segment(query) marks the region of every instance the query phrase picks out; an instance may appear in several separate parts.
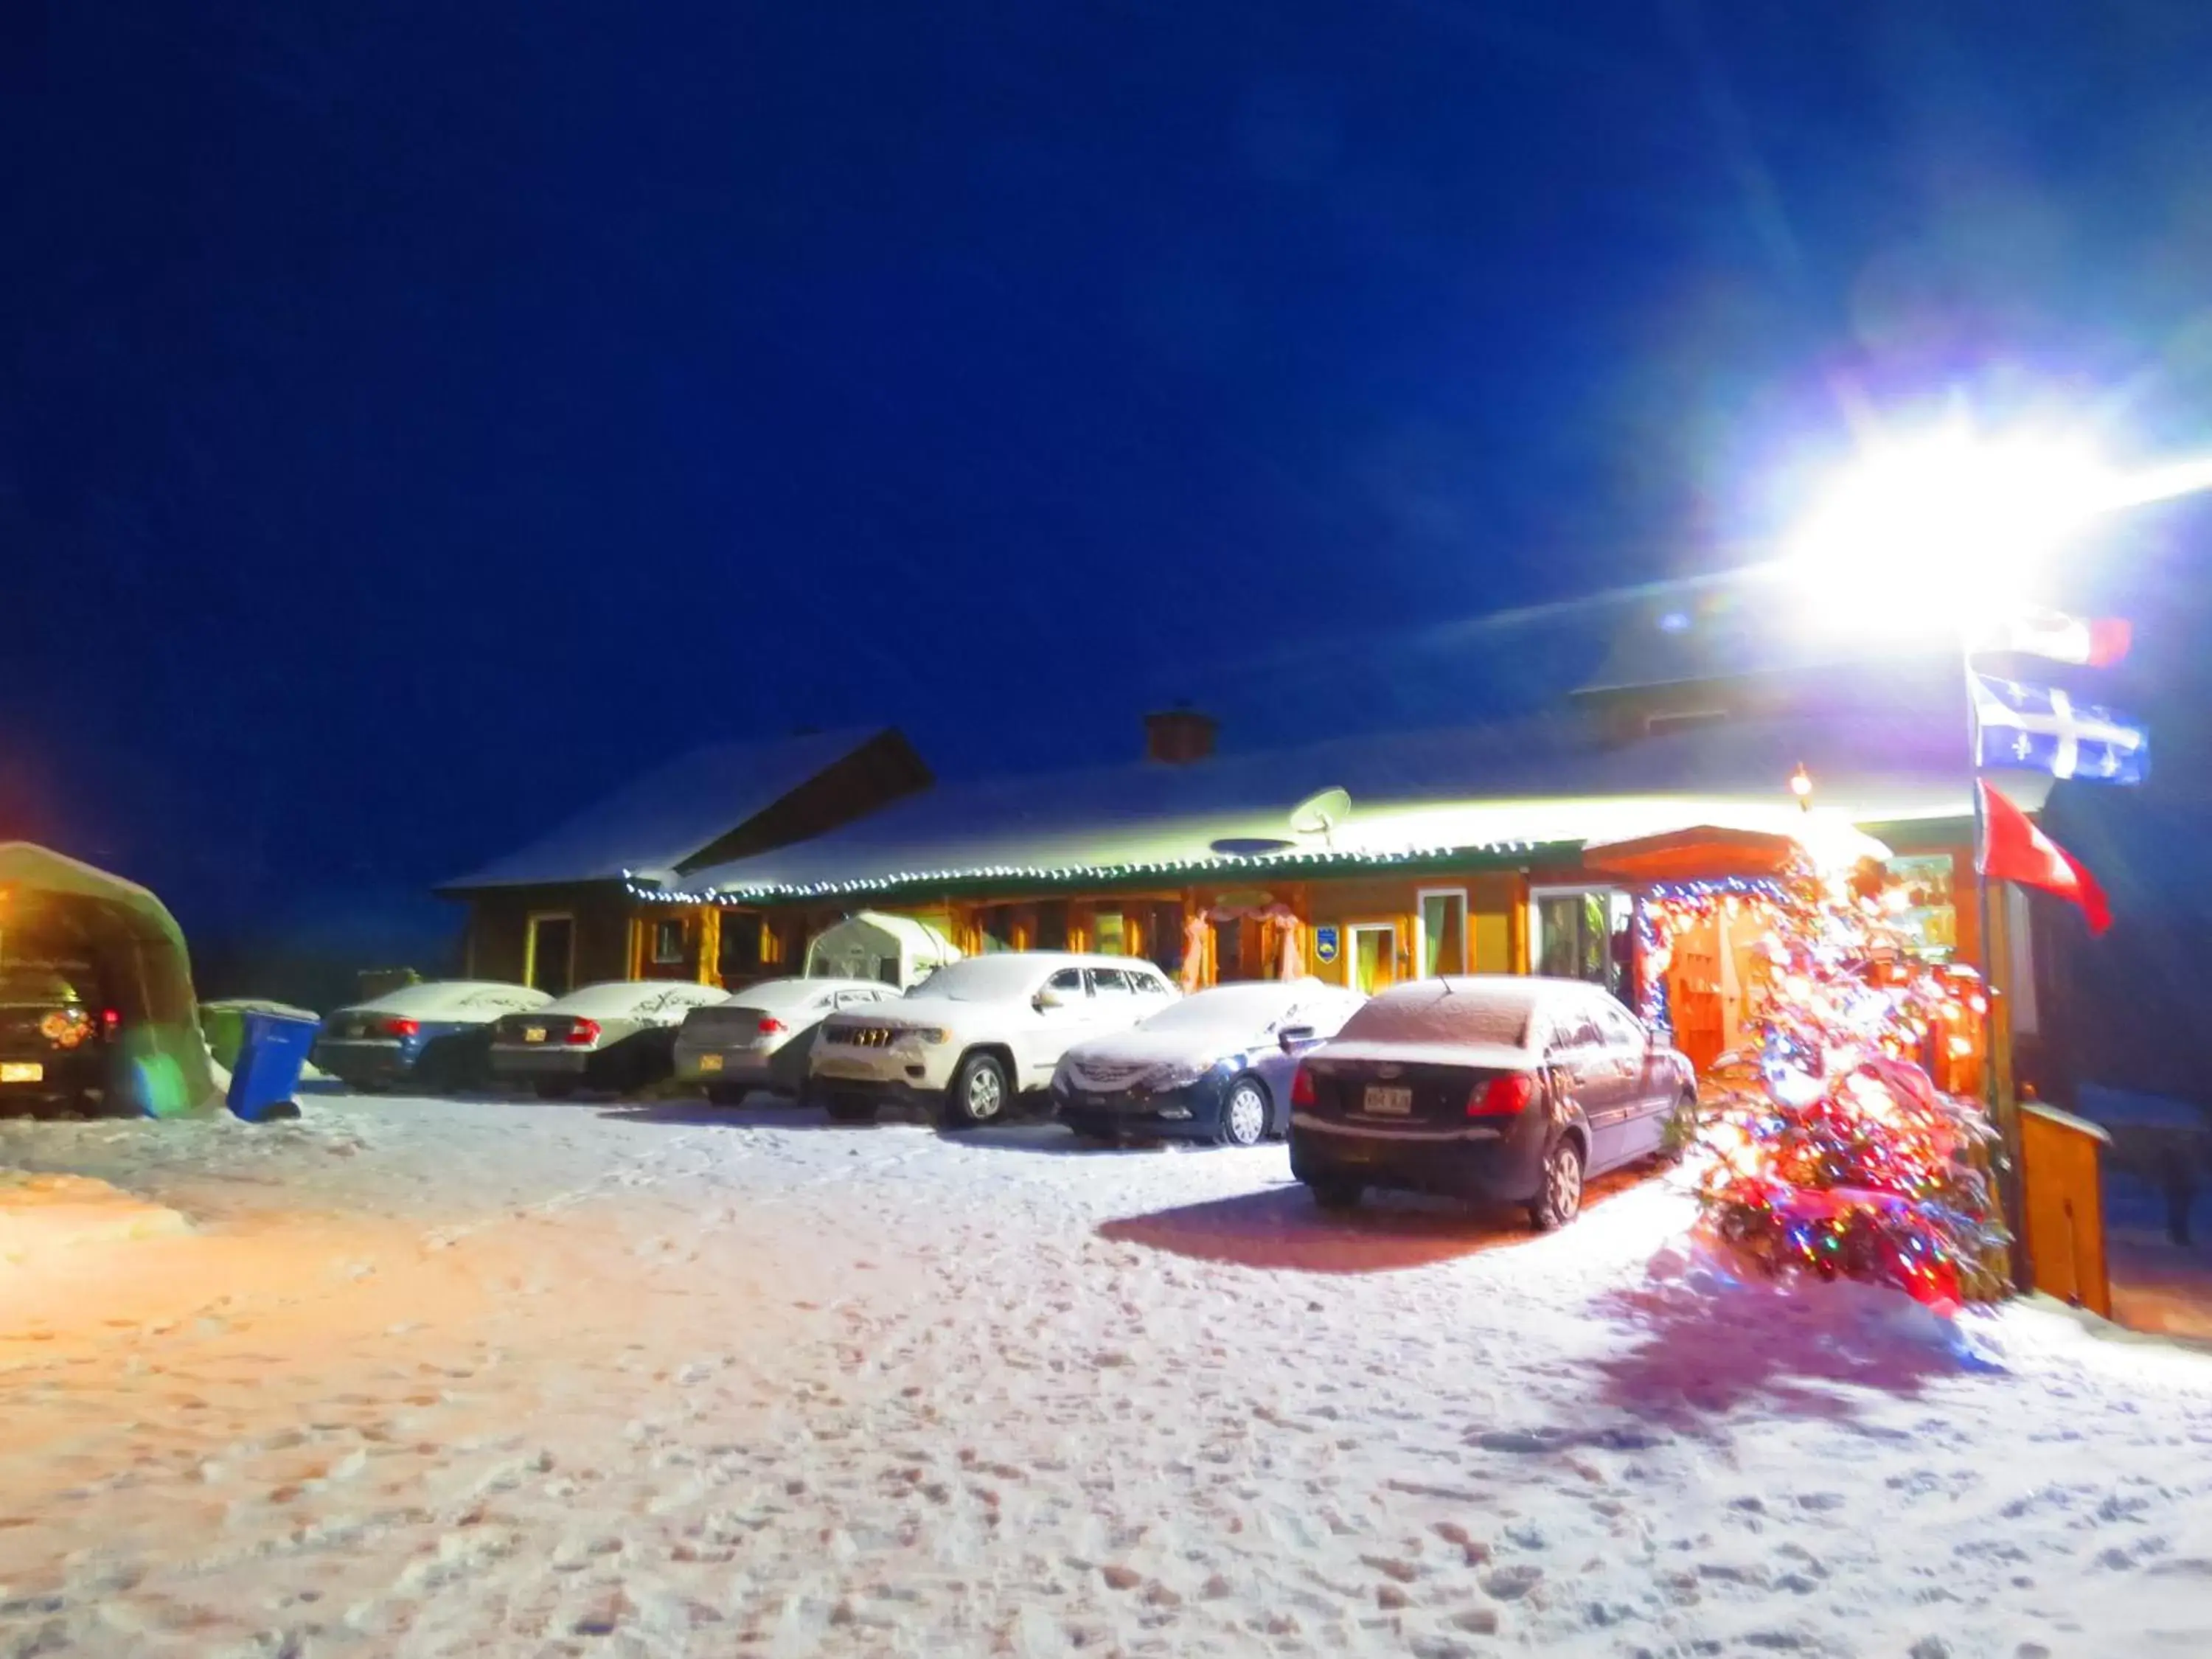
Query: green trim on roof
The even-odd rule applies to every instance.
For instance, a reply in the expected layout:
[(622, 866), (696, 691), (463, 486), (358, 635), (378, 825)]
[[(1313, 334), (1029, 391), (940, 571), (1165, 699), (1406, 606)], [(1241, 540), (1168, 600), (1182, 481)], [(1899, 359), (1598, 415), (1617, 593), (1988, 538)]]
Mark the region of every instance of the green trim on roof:
[(1387, 874), (1424, 875), (1454, 872), (1514, 870), (1580, 860), (1584, 841), (1419, 849), (1402, 853), (1302, 853), (1058, 868), (1008, 867), (985, 871), (919, 872), (817, 885), (735, 889), (709, 893), (629, 884), (633, 896), (648, 902), (682, 904), (717, 902), (767, 908), (854, 897), (913, 895), (939, 898), (965, 898), (1139, 890), (1161, 886), (1289, 878), (1309, 879)]

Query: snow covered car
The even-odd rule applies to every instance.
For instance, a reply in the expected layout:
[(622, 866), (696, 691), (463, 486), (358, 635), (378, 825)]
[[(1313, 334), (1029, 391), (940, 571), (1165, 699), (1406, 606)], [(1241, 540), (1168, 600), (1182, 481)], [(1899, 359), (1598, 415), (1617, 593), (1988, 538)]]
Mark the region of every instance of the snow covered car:
[(824, 1022), (812, 1051), (810, 1086), (836, 1119), (863, 1121), (887, 1100), (919, 1100), (957, 1127), (999, 1120), (1023, 1091), (1045, 1088), (1067, 1048), (1090, 1036), (1131, 1026), (1179, 994), (1155, 967), (1135, 959), (1052, 952), (1011, 952), (970, 957), (945, 965), (910, 992), (876, 1010), (834, 1015)]
[(674, 1076), (680, 1082), (701, 1085), (714, 1103), (735, 1105), (754, 1090), (798, 1097), (805, 1093), (811, 1049), (821, 1023), (833, 1012), (896, 1000), (900, 993), (892, 986), (878, 981), (809, 977), (766, 981), (734, 994), (728, 1002), (692, 1009), (678, 1030), (674, 1050)]
[(1324, 1209), (1351, 1208), (1371, 1186), (1526, 1205), (1539, 1230), (1564, 1226), (1579, 1212), (1585, 1178), (1660, 1153), (1668, 1119), (1696, 1091), (1693, 1068), (1602, 989), (1576, 980), (1486, 975), (1420, 980), (1383, 991), (1352, 1016), (1336, 1037), (1304, 1059), (1293, 1083), (1290, 1151), (1292, 1172)]
[(492, 1028), (489, 1067), (495, 1083), (528, 1083), (544, 1098), (563, 1097), (584, 1089), (623, 1092), (641, 1089), (672, 1075), (676, 1030), (694, 1009), (729, 1000), (727, 991), (692, 981), (637, 981), (603, 982), (583, 988), (530, 1012), (504, 1016)]
[(491, 1023), (505, 1014), (541, 1006), (551, 1000), (545, 992), (497, 981), (446, 981), (408, 985), (334, 1012), (322, 1019), (309, 1059), (315, 1066), (353, 1088), (369, 1091), (405, 1085), (436, 1089), (480, 1085), (488, 1080), (488, 1055)]
[(106, 1094), (109, 1040), (118, 1023), (114, 1014), (89, 1002), (81, 988), (90, 981), (89, 972), (61, 964), (20, 963), (0, 965), (0, 1107), (46, 1108), (90, 1110)]
[(1054, 1074), (1051, 1086), (1059, 1119), (1080, 1134), (1102, 1139), (1132, 1135), (1210, 1139), (1220, 1144), (1249, 1146), (1288, 1129), (1290, 1091), (1299, 1054), (1335, 1033), (1367, 1000), (1360, 994), (1311, 979), (1225, 984), (1171, 1003), (1127, 1031), (1087, 1040), (1067, 1050)]

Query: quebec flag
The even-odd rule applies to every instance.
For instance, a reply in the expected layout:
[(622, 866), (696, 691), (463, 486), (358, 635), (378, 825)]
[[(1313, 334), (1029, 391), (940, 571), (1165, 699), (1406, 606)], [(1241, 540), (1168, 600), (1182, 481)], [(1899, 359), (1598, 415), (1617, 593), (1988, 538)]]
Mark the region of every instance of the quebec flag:
[(2066, 691), (1975, 674), (1972, 678), (1978, 738), (1977, 763), (1979, 767), (2045, 772), (2058, 778), (2133, 785), (2142, 783), (2149, 770), (2148, 732), (2142, 726), (2110, 709), (2074, 702)]

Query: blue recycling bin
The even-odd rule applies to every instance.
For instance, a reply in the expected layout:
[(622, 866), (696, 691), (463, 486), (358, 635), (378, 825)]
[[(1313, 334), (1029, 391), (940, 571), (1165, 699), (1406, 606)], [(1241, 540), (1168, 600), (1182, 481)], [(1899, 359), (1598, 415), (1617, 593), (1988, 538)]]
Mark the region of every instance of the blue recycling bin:
[[(244, 1015), (241, 1040), (227, 1097), (228, 1107), (238, 1118), (256, 1122), (272, 1114), (272, 1109), (292, 1103), (319, 1025), (317, 1022), (253, 1011)], [(282, 1115), (296, 1115), (296, 1107)]]

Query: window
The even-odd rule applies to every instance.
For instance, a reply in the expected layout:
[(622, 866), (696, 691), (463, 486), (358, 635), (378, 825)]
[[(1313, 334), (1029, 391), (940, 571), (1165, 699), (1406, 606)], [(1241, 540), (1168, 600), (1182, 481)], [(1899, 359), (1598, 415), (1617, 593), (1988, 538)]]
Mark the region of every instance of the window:
[(1093, 969), (1087, 971), (1092, 994), (1127, 994), (1133, 989), (1128, 975), (1119, 969)]
[(1066, 969), (1054, 973), (1047, 982), (1047, 988), (1064, 998), (1071, 1000), (1083, 998), (1087, 994), (1085, 986), (1083, 971), (1077, 969)]
[(1419, 926), (1417, 948), (1419, 977), (1466, 974), (1468, 970), (1467, 918), (1468, 899), (1464, 890), (1424, 890), (1419, 893)]
[(1900, 857), (1889, 860), (1885, 866), (1892, 891), (1903, 893), (1903, 906), (1895, 917), (1914, 953), (1935, 959), (1947, 959), (1956, 951), (1957, 936), (1954, 861), (1951, 854)]
[(1185, 949), (1185, 920), (1181, 904), (1175, 902), (1154, 902), (1144, 908), (1142, 947), (1147, 958), (1166, 974), (1173, 976), (1180, 973)]
[(657, 921), (653, 926), (653, 960), (657, 964), (681, 963), (684, 957), (685, 924), (680, 918)]
[(976, 912), (975, 925), (981, 939), (980, 954), (991, 954), (1014, 951), (1019, 948), (1017, 943), (1015, 907), (1009, 905), (994, 905), (981, 908)]
[(1607, 1043), (1612, 1046), (1640, 1049), (1646, 1045), (1647, 1036), (1642, 1025), (1620, 1008), (1608, 1004), (1600, 1006), (1596, 1011), (1599, 1025)]
[(1633, 996), (1630, 969), (1632, 960), (1632, 902), (1626, 894), (1609, 888), (1535, 890), (1531, 900), (1532, 953), (1537, 974), (1550, 977), (1575, 979), (1602, 988), (1618, 996)]
[(1212, 924), (1214, 947), (1214, 976), (1217, 982), (1228, 982), (1246, 977), (1243, 959), (1243, 929), (1240, 920), (1231, 919)]
[(1127, 954), (1127, 931), (1125, 919), (1121, 911), (1103, 909), (1094, 913), (1092, 928), (1092, 949), (1096, 954), (1117, 956)]
[(1602, 1048), (1605, 1042), (1595, 1021), (1586, 1014), (1578, 1011), (1563, 1010), (1553, 1016), (1553, 1036), (1547, 1052), (1558, 1054)]
[(1035, 935), (1030, 948), (1046, 951), (1063, 951), (1068, 946), (1069, 907), (1064, 901), (1042, 903), (1037, 907)]
[(723, 913), (720, 937), (718, 970), (724, 981), (756, 977), (762, 964), (762, 924), (758, 914), (747, 911), (726, 910)]

